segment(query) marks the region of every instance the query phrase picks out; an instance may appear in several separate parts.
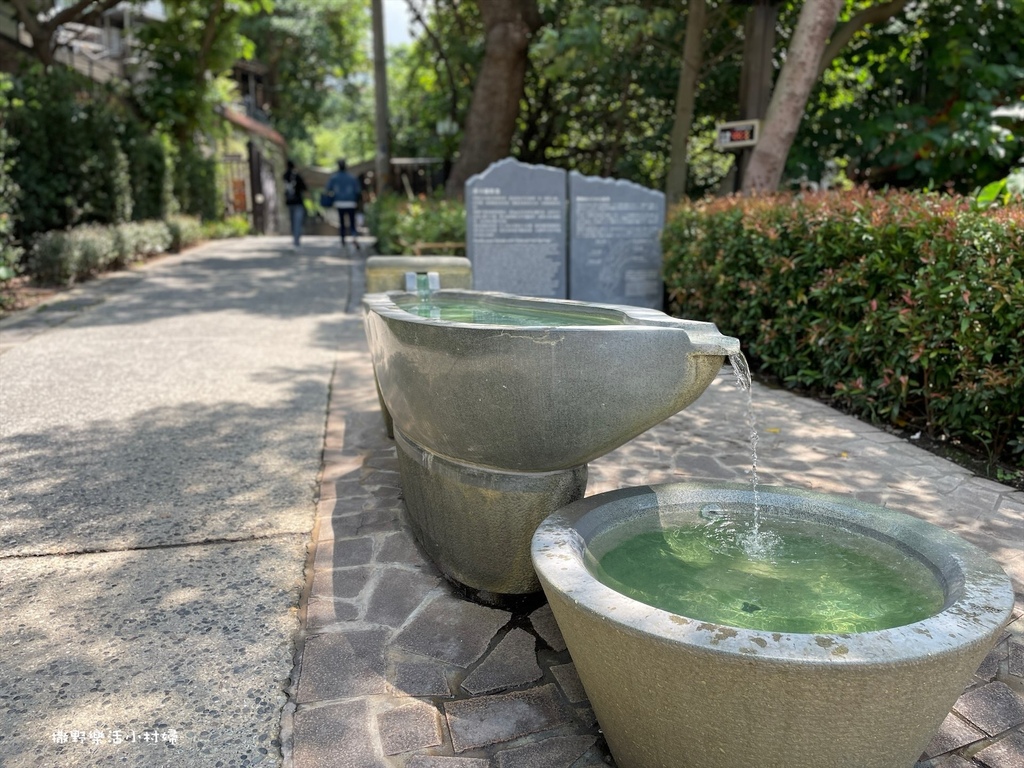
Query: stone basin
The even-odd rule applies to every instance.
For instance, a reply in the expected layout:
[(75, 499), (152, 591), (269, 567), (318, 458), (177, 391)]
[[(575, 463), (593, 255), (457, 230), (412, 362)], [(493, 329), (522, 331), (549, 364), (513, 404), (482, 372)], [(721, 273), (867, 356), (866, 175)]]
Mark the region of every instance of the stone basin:
[(894, 563), (913, 560), (928, 567), (943, 595), (936, 613), (913, 623), (874, 631), (806, 634), (746, 629), (675, 614), (626, 596), (595, 578), (595, 562), (632, 532), (692, 525), (703, 509), (752, 506), (752, 487), (721, 483), (680, 483), (617, 490), (574, 502), (545, 520), (535, 534), (532, 551), (535, 567), (616, 763), (621, 768), (671, 768), (694, 765), (710, 768), (745, 766), (911, 768), (1002, 631), (1014, 603), (1009, 578), (986, 554), (951, 533), (907, 515), (849, 499), (793, 489), (760, 487), (761, 515), (872, 538), (871, 544), (891, 549)]
[(528, 556), (530, 539), (538, 523), (559, 507), (585, 494), (586, 464), (688, 406), (709, 386), (728, 356), (739, 352), (739, 340), (722, 335), (712, 323), (675, 319), (655, 310), (474, 291), (443, 290), (431, 293), (428, 300), (445, 311), (432, 311), (417, 292), (390, 292), (364, 296), (365, 325), (383, 410), (393, 423), (407, 508), (421, 544), (448, 577), (484, 595), (523, 594), (540, 590)]

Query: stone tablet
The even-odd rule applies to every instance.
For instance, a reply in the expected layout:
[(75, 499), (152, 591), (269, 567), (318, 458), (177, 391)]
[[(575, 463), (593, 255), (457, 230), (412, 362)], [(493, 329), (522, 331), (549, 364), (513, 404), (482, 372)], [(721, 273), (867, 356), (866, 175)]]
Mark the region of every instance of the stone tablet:
[(665, 218), (665, 197), (663, 193), (627, 181), (588, 177), (574, 171), (569, 174), (571, 232), (570, 241), (570, 298), (576, 300), (632, 305), (661, 310), (663, 303), (662, 256), (660, 237)]
[(526, 296), (563, 299), (567, 297), (566, 174), (564, 170), (520, 163), (511, 157), (492, 164), (484, 173), (472, 176), (464, 185), (467, 221), (467, 255), (472, 264), (474, 289), (506, 292)]

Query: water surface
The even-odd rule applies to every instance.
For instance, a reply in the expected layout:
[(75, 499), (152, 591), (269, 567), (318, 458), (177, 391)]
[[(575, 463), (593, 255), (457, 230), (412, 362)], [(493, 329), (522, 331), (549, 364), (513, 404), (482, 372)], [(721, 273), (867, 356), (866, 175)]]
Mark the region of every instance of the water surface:
[(520, 306), (500, 304), (490, 300), (476, 300), (469, 298), (435, 295), (427, 297), (401, 296), (396, 298), (395, 303), (401, 309), (422, 317), (462, 323), (501, 325), (521, 327), (556, 326), (603, 326), (624, 324), (623, 316), (617, 313), (585, 312), (567, 307), (563, 309), (551, 309), (525, 305)]
[(749, 520), (716, 514), (716, 519), (702, 524), (641, 533), (628, 537), (595, 561), (591, 555), (587, 566), (599, 581), (636, 600), (693, 619), (758, 630), (800, 633), (843, 633), (871, 631), (906, 625), (934, 615), (943, 609), (944, 592), (930, 569), (921, 561), (880, 540), (821, 525), (794, 521), (762, 520), (756, 536)]

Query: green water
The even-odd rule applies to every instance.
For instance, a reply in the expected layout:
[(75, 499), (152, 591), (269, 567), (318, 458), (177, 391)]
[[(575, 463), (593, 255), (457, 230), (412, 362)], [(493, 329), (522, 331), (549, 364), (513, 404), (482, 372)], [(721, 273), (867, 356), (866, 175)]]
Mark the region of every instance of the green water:
[(638, 534), (616, 545), (596, 562), (591, 557), (588, 566), (599, 581), (636, 600), (693, 619), (749, 629), (796, 633), (846, 633), (871, 631), (910, 624), (940, 612), (945, 594), (926, 565), (885, 543), (832, 528), (804, 523), (762, 521), (757, 540), (741, 524), (724, 519), (712, 523)]
[(403, 296), (396, 299), (396, 305), (406, 311), (419, 316), (453, 322), (527, 327), (546, 326), (603, 326), (624, 324), (620, 315), (587, 313), (571, 309), (542, 309), (537, 307), (502, 305), (490, 301), (485, 302), (435, 295), (428, 297)]

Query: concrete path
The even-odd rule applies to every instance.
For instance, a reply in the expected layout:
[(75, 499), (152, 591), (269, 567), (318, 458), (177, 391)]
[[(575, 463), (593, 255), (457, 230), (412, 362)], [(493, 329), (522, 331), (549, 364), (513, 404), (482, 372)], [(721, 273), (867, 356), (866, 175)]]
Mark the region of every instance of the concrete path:
[[(466, 768), (576, 768), (613, 765), (552, 616), (539, 602), (506, 612), (461, 601), (417, 549), (405, 521), (393, 443), (384, 436), (360, 317), (350, 312), (360, 291), (360, 263), (335, 254), (333, 239), (306, 239), (303, 251), (292, 255), (283, 238), (217, 244), (88, 286), (49, 309), (0, 323), (0, 607), (6, 620), (1, 628), (0, 765), (108, 765)], [(966, 472), (900, 439), (788, 392), (754, 386), (761, 481), (845, 493), (897, 508), (949, 528), (990, 552), (1024, 590), (1024, 495)], [(692, 407), (590, 465), (589, 494), (642, 483), (711, 478), (743, 480), (750, 476), (745, 401), (727, 370)], [(926, 766), (1009, 768), (1024, 764), (1024, 599), (1019, 596), (1013, 622), (923, 756)]]
[(280, 719), (293, 660), (297, 613), (320, 470), (327, 399), (343, 327), (356, 321), (346, 313), (350, 268), (327, 237), (292, 253), (285, 238), (221, 241), (83, 286), (40, 309), (7, 318), (0, 327), (0, 587), (0, 766), (195, 766), (280, 764)]

